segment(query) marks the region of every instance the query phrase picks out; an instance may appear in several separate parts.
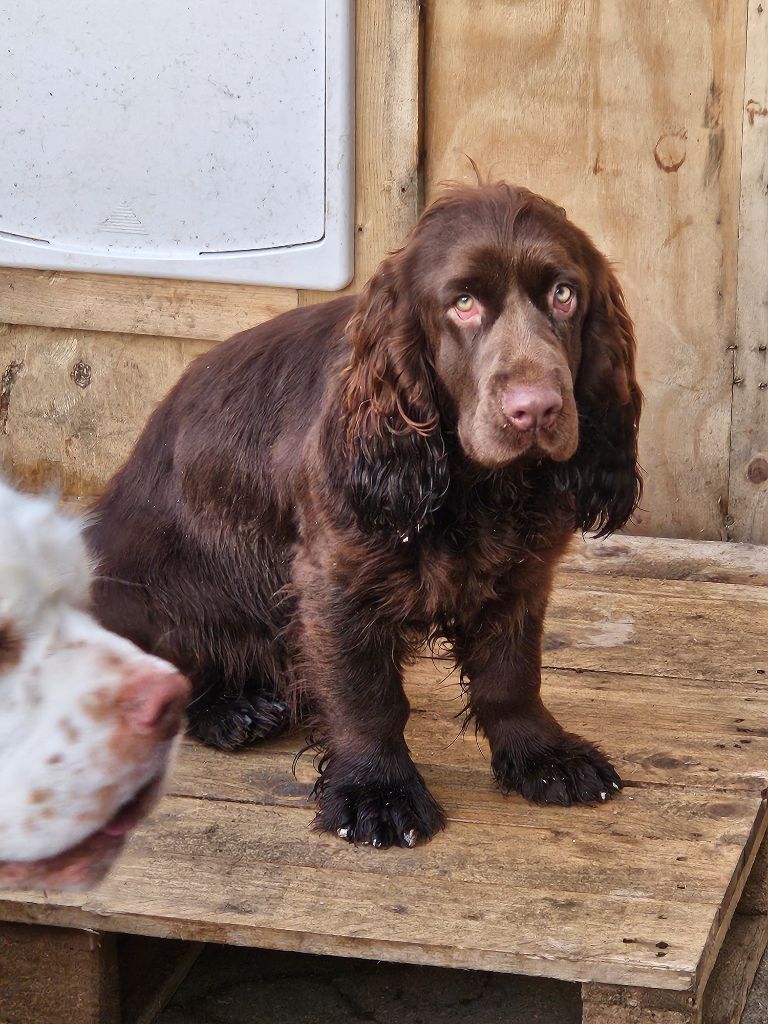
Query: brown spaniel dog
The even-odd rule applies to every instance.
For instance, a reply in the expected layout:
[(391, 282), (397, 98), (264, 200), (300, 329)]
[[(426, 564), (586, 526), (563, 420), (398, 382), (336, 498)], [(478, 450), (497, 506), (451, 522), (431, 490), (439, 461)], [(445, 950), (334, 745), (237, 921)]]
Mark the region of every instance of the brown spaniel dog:
[(361, 295), (295, 310), (232, 338), (198, 359), (156, 410), (129, 459), (98, 504), (89, 540), (102, 568), (94, 607), (105, 625), (179, 667), (196, 685), (189, 711), (191, 732), (208, 744), (230, 750), (274, 734), (286, 727), (291, 711), (310, 720), (320, 749), (317, 828), (378, 847), (415, 845), (444, 826), (444, 815), (411, 760), (403, 732), (410, 708), (402, 687), (402, 666), (429, 640), (447, 640), (463, 676), (469, 715), (490, 741), (493, 773), (501, 788), (540, 802), (566, 804), (606, 799), (622, 782), (597, 747), (560, 727), (539, 696), (542, 626), (555, 565), (576, 529), (606, 535), (628, 522), (641, 489), (636, 457), (641, 394), (635, 379), (635, 341), (619, 286), (605, 258), (557, 206), (521, 188), (492, 184), (451, 189), (424, 213), (402, 249), (383, 262)]

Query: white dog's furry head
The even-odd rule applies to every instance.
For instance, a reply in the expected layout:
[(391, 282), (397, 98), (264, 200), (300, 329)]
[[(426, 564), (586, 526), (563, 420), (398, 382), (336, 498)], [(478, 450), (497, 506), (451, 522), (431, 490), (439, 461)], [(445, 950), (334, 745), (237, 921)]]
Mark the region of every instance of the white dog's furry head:
[(104, 875), (130, 830), (155, 801), (168, 764), (188, 693), (188, 684), (173, 667), (103, 629), (88, 612), (91, 566), (81, 535), (81, 522), (59, 515), (53, 499), (22, 496), (0, 481), (0, 886), (86, 887)]

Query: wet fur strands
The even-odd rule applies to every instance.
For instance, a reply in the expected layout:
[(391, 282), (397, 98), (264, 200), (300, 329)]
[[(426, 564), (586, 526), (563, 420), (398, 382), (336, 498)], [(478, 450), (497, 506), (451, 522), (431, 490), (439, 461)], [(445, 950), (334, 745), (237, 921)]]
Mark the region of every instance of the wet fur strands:
[(196, 685), (189, 713), (193, 734), (221, 749), (233, 749), (285, 729), (290, 713), (309, 722), (320, 746), (317, 827), (348, 840), (409, 847), (442, 829), (445, 819), (411, 759), (402, 733), (410, 711), (402, 686), (402, 667), (428, 639), (444, 638), (462, 671), (470, 720), (488, 737), (497, 784), (535, 801), (564, 804), (604, 800), (622, 785), (608, 760), (592, 743), (565, 731), (544, 706), (540, 694), (541, 634), (554, 568), (575, 529), (607, 534), (624, 525), (638, 502), (637, 433), (642, 398), (635, 377), (635, 340), (620, 288), (605, 258), (557, 206), (523, 189), (496, 184), (450, 189), (426, 211), (401, 249), (382, 263), (361, 295), (296, 310), (234, 337), (197, 360), (154, 413), (131, 456), (98, 504), (88, 539), (102, 569), (95, 606), (105, 624), (177, 665)]

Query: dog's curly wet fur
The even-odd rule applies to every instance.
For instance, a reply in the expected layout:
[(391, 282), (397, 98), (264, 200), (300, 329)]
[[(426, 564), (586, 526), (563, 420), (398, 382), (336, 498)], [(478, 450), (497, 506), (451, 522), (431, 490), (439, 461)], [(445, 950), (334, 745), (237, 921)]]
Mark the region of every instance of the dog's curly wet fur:
[(607, 534), (624, 525), (638, 502), (637, 432), (642, 398), (635, 377), (635, 340), (619, 286), (607, 260), (557, 206), (523, 189), (488, 183), (477, 188), (453, 187), (425, 212), (401, 250), (384, 261), (361, 295), (296, 310), (234, 337), (197, 360), (152, 416), (132, 455), (98, 504), (89, 537), (103, 574), (94, 603), (105, 624), (176, 664), (194, 681), (198, 695), (189, 709), (193, 733), (227, 750), (285, 728), (284, 702), (309, 709), (322, 746), (317, 828), (378, 846), (410, 846), (443, 828), (445, 818), (410, 758), (402, 733), (409, 711), (401, 680), (402, 666), (428, 638), (444, 637), (463, 673), (471, 718), (490, 741), (493, 771), (503, 790), (518, 790), (531, 800), (564, 804), (605, 799), (621, 784), (598, 748), (562, 730), (540, 698), (541, 630), (556, 562), (577, 529)]

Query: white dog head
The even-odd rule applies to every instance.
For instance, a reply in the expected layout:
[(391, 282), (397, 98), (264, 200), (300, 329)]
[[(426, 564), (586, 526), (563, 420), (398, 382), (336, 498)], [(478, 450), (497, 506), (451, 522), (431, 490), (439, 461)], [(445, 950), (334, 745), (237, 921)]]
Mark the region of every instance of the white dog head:
[(157, 799), (188, 695), (188, 683), (173, 667), (103, 629), (88, 612), (91, 567), (81, 535), (81, 522), (60, 516), (52, 499), (21, 496), (0, 481), (0, 886), (87, 887), (100, 879), (110, 866), (130, 830)]

